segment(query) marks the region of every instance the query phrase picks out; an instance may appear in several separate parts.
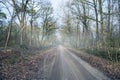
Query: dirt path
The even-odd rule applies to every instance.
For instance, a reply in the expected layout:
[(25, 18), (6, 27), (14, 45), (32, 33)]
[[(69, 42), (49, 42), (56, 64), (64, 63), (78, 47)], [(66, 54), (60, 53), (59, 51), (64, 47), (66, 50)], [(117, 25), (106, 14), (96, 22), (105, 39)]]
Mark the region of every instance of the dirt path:
[(7, 59), (1, 62), (5, 63), (3, 64), (1, 69), (0, 72), (3, 72), (0, 75), (1, 80), (111, 80), (102, 73), (96, 69), (92, 67), (87, 63), (79, 58), (79, 57), (72, 53), (68, 50), (62, 46), (57, 46), (59, 47), (48, 50), (45, 52), (39, 52), (33, 55), (26, 59), (27, 58), (24, 58), (18, 62), (14, 64), (7, 64)]
[(89, 64), (82, 60), (78, 57), (63, 47), (61, 46), (59, 46), (58, 49), (57, 53), (56, 53), (54, 65), (50, 76), (49, 79), (50, 80), (111, 80), (107, 77), (102, 73), (96, 69), (90, 66)]

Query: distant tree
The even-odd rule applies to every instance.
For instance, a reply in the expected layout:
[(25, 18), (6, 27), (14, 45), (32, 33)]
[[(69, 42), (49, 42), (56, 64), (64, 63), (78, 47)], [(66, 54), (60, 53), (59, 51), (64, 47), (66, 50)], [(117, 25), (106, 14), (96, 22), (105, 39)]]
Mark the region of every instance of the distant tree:
[[(30, 46), (32, 46), (32, 42), (33, 38), (32, 40), (33, 34), (33, 24), (40, 16), (41, 3), (39, 2), (34, 1), (30, 1), (28, 5), (29, 7), (28, 13), (30, 17), (30, 21), (29, 22), (31, 27), (31, 31), (30, 42)], [(36, 7), (37, 9), (38, 10), (35, 9)], [(38, 5), (38, 3), (39, 3), (39, 4)]]

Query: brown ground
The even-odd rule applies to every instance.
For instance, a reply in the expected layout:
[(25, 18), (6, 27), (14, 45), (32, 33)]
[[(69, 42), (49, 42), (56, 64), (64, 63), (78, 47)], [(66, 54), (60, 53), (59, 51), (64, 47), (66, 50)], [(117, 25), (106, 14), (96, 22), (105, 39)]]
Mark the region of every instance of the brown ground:
[[(23, 51), (25, 52), (21, 51), (5, 50), (0, 51), (0, 80), (34, 80), (32, 79), (37, 80), (35, 79), (40, 80), (44, 80), (42, 79), (46, 80), (47, 76), (46, 78), (46, 72), (44, 72), (48, 69), (45, 69), (47, 65), (51, 64), (51, 63), (54, 58), (54, 54), (52, 53), (56, 50), (55, 49), (51, 49), (51, 50), (43, 52), (39, 51), (34, 52), (33, 50), (32, 52), (30, 51), (31, 52)], [(29, 56), (27, 55), (23, 55), (25, 54), (29, 54)], [(47, 61), (45, 62), (45, 59)], [(44, 64), (46, 63), (47, 63), (48, 64)], [(46, 58), (47, 56), (47, 60)]]

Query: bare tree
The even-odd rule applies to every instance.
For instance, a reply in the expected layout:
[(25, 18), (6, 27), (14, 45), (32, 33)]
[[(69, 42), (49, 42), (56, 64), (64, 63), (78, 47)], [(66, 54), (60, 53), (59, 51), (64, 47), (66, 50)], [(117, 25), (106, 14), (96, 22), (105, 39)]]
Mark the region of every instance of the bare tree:
[(20, 45), (23, 45), (23, 31), (25, 27), (25, 24), (26, 14), (28, 2), (31, 0), (21, 0), (23, 1), (19, 4), (18, 5), (18, 1), (14, 0), (12, 0), (14, 10), (15, 10), (17, 18), (18, 18), (20, 25), (21, 28), (20, 33)]

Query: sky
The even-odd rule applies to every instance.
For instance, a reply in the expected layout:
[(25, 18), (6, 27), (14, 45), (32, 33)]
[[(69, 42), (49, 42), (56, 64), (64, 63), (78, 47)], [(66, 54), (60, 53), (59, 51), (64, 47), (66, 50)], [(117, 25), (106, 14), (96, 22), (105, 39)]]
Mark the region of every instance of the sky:
[[(64, 13), (63, 11), (65, 4), (68, 0), (50, 0), (51, 3), (54, 11), (53, 13), (55, 18), (56, 18), (58, 24), (60, 24), (62, 19), (62, 17)], [(59, 41), (61, 38), (61, 36), (58, 30), (56, 34), (56, 35)]]
[(51, 3), (54, 10), (53, 14), (54, 12), (54, 17), (58, 19), (62, 18), (60, 17), (63, 16), (64, 12), (63, 14), (63, 10), (67, 1), (70, 1), (68, 0), (50, 0)]

